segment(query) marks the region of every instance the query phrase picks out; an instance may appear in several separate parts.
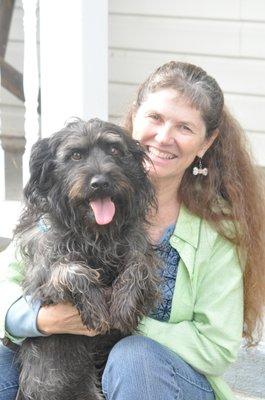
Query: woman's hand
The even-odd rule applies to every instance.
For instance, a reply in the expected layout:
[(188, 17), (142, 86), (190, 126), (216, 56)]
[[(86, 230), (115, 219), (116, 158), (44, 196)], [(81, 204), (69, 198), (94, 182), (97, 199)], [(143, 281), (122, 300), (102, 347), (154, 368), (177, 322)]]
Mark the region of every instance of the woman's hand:
[(40, 308), (37, 318), (37, 327), (39, 331), (47, 335), (56, 334), (60, 334), (64, 333), (71, 334), (91, 336), (94, 336), (98, 334), (95, 330), (90, 330), (85, 326), (83, 324), (81, 318), (75, 306), (70, 303), (60, 303), (54, 305), (44, 306)]

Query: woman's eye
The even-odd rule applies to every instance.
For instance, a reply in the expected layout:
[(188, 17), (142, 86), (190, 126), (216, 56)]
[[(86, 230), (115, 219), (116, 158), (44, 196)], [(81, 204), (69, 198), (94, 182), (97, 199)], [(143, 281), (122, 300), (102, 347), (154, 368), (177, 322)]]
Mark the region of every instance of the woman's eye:
[(152, 119), (157, 121), (161, 119), (161, 116), (158, 114), (153, 113), (155, 114), (151, 114), (148, 116)]
[(76, 161), (80, 160), (82, 157), (81, 153), (76, 151), (72, 153), (71, 158), (72, 159)]
[(180, 125), (179, 128), (184, 131), (191, 132), (193, 131), (187, 126), (185, 125)]

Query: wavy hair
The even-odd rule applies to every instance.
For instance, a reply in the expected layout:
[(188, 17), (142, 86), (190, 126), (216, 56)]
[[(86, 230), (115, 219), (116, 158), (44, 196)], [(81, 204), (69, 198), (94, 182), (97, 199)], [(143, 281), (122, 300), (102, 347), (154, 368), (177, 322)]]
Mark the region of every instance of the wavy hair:
[(200, 67), (186, 63), (172, 61), (161, 66), (154, 72), (140, 85), (135, 100), (125, 118), (124, 124), (128, 131), (133, 132), (132, 117), (150, 93), (167, 88), (176, 90), (189, 104), (199, 110), (206, 127), (206, 138), (210, 138), (213, 134), (218, 133), (217, 137), (212, 145), (204, 155), (204, 165), (210, 170), (207, 178), (200, 176), (194, 176), (192, 172), (193, 168), (198, 163), (197, 157), (185, 172), (180, 185), (178, 193), (180, 199), (189, 210), (210, 222), (218, 232), (237, 246), (239, 253), (244, 255), (244, 335), (248, 346), (253, 346), (258, 343), (262, 336), (263, 316), (265, 301), (265, 204), (264, 179), (260, 170), (254, 164), (243, 129), (225, 106), (223, 93), (215, 79), (210, 76)]

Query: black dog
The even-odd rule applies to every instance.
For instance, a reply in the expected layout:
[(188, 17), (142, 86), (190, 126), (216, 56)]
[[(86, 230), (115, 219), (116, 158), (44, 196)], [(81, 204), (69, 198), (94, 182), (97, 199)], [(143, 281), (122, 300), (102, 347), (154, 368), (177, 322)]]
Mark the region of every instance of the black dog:
[(97, 400), (102, 398), (99, 386), (98, 371), (111, 347), (121, 338), (135, 331), (141, 318), (149, 313), (158, 297), (159, 275), (157, 262), (145, 231), (147, 213), (155, 204), (154, 190), (148, 179), (143, 165), (146, 156), (141, 146), (116, 125), (95, 119), (86, 122), (77, 119), (49, 138), (42, 139), (33, 146), (30, 162), (30, 179), (25, 189), (26, 206), (15, 234), (20, 246), (25, 264), (25, 275), (23, 284), (24, 294), (32, 296), (32, 301), (38, 300), (44, 305), (70, 302), (76, 306), (85, 325), (100, 334), (92, 337), (63, 334), (28, 339), (23, 343), (20, 354), (22, 368), (20, 378), (20, 398), (35, 400)]

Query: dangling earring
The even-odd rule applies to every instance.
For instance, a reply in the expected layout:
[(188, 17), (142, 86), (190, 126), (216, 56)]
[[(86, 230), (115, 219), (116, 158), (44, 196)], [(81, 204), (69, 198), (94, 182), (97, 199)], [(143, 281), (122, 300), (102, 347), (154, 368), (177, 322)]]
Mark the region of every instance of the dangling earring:
[(199, 163), (198, 167), (194, 167), (193, 170), (193, 175), (201, 175), (199, 174), (206, 176), (207, 176), (208, 172), (208, 170), (205, 166), (205, 168), (203, 168), (202, 163), (202, 158), (199, 158)]

